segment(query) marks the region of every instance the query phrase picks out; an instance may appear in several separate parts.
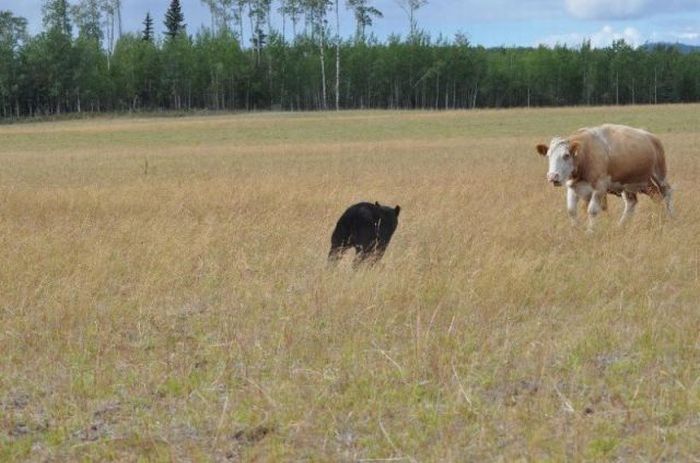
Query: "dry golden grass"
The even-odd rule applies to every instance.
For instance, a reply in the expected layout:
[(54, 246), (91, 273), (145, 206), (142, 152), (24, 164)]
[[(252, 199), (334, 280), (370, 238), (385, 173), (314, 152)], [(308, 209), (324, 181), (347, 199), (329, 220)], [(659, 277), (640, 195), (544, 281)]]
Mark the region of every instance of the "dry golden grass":
[[(700, 145), (699, 106), (450, 112), (353, 112), (337, 114), (270, 114), (171, 119), (123, 119), (0, 126), (0, 460), (353, 461), (379, 459), (414, 461), (570, 460), (687, 461), (700, 457)], [(617, 197), (591, 237), (568, 226), (563, 190), (545, 184), (546, 163), (534, 152), (535, 143), (604, 121), (647, 127), (665, 142), (678, 217), (668, 223), (661, 208), (644, 197), (630, 226), (615, 227), (621, 208)], [(330, 272), (325, 263), (332, 228), (344, 208), (360, 199), (402, 205), (399, 228), (382, 263), (354, 273), (347, 262)]]

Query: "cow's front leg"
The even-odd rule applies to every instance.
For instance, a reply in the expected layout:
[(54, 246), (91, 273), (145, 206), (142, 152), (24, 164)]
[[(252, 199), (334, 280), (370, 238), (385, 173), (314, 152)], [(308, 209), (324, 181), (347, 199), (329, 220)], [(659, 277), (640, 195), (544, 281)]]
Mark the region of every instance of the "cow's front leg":
[(592, 232), (598, 215), (602, 209), (602, 204), (606, 191), (594, 190), (591, 196), (591, 199), (588, 206), (588, 227), (587, 231)]
[(574, 226), (578, 224), (577, 217), (577, 208), (579, 197), (575, 190), (571, 187), (567, 187), (567, 210), (572, 226)]
[(622, 216), (619, 222), (620, 225), (623, 225), (632, 215), (636, 206), (637, 202), (638, 202), (636, 193), (624, 191), (622, 194), (624, 200), (625, 208)]

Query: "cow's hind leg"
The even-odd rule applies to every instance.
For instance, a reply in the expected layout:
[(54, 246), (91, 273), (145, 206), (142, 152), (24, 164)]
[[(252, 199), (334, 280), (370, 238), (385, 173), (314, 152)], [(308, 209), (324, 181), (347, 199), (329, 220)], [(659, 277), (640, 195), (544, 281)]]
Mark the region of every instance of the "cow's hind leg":
[(669, 217), (674, 217), (674, 211), (672, 201), (672, 195), (673, 191), (671, 186), (665, 179), (655, 175), (652, 175), (650, 185), (647, 192), (652, 199), (661, 200), (664, 202)]
[(603, 211), (607, 211), (608, 209), (607, 194), (605, 194), (600, 197), (600, 202), (601, 210)]
[(632, 216), (638, 201), (637, 195), (636, 193), (624, 191), (622, 194), (623, 199), (625, 204), (625, 208), (622, 216), (620, 219), (619, 224), (622, 225)]
[(664, 181), (660, 183), (660, 191), (663, 198), (669, 218), (674, 216), (674, 211), (672, 201), (672, 195), (673, 191), (670, 185), (664, 180)]

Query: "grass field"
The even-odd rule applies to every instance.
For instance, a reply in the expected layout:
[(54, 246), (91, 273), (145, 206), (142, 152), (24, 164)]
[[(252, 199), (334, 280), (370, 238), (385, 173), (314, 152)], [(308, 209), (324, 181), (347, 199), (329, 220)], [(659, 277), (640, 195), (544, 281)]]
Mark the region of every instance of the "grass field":
[[(700, 105), (453, 112), (370, 112), (234, 115), (184, 118), (110, 119), (0, 126), (0, 461), (118, 460), (123, 461), (580, 461), (700, 461)], [(563, 189), (545, 183), (546, 163), (534, 150), (535, 144), (602, 121), (623, 123), (654, 130), (665, 144), (678, 217), (665, 221), (662, 208), (644, 196), (630, 225), (617, 228), (622, 201), (614, 197), (592, 236), (569, 226)], [(398, 230), (381, 264), (354, 273), (347, 258), (334, 272), (325, 267), (331, 231), (344, 208), (362, 199), (402, 206)]]

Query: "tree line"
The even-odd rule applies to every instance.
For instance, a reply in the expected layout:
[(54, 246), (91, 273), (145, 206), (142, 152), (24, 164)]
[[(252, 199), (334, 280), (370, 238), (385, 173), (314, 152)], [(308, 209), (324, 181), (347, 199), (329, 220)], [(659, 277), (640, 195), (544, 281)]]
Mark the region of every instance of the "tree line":
[[(396, 0), (409, 21), (406, 36), (392, 35), (380, 42), (371, 32), (372, 23), (383, 16), (368, 0), (252, 0), (200, 0), (210, 8), (211, 24), (190, 35), (178, 0), (169, 0), (163, 37), (156, 37), (153, 17), (147, 12), (140, 33), (122, 33), (121, 0), (44, 0), (42, 32), (30, 37), (25, 19), (0, 10), (0, 118), (11, 118), (79, 112), (206, 109), (217, 110), (300, 110), (374, 108), (429, 109), (696, 102), (700, 100), (700, 53), (683, 53), (673, 46), (633, 47), (619, 39), (607, 48), (594, 48), (586, 41), (580, 47), (494, 48), (474, 47), (463, 33), (451, 38), (432, 37), (420, 28), (415, 15), (427, 0)], [(351, 9), (355, 23), (353, 37), (340, 37), (340, 8)]]

